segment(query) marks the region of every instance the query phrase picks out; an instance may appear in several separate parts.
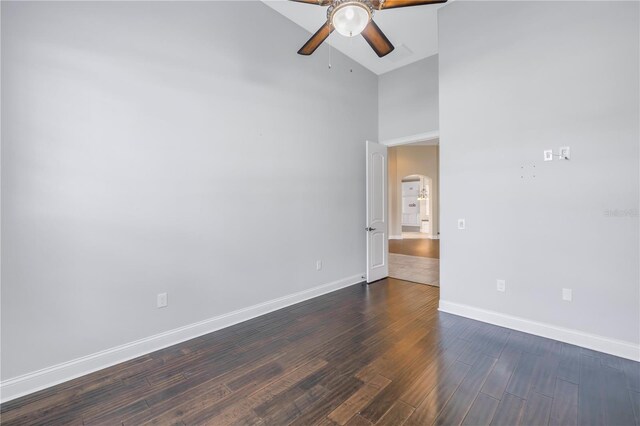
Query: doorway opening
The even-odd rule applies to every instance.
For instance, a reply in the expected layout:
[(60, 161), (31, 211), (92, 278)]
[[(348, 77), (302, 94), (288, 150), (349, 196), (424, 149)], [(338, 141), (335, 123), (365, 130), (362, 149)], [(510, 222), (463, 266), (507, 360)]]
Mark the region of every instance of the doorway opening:
[(439, 152), (438, 139), (388, 147), (388, 168), (389, 250), (389, 273), (390, 277), (427, 285), (439, 286)]
[(401, 205), (401, 233), (402, 239), (417, 239), (432, 238), (432, 228), (431, 224), (432, 212), (432, 201), (430, 195), (430, 189), (432, 186), (432, 179), (425, 175), (414, 174), (402, 177), (401, 184), (401, 196), (399, 197)]

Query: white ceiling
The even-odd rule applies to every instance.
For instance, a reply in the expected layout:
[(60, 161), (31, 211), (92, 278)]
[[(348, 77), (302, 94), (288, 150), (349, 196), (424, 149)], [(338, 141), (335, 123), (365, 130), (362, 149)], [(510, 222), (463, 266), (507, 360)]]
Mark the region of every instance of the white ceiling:
[[(433, 55), (438, 52), (437, 9), (445, 4), (437, 4), (376, 11), (374, 15), (374, 20), (394, 45), (395, 50), (383, 58), (379, 58), (361, 36), (351, 38), (342, 36), (336, 32), (332, 33), (326, 42), (373, 72), (379, 75)], [(319, 29), (326, 21), (326, 7), (283, 0), (262, 0), (267, 5), (310, 32), (309, 37)], [(300, 47), (308, 40), (300, 40)]]

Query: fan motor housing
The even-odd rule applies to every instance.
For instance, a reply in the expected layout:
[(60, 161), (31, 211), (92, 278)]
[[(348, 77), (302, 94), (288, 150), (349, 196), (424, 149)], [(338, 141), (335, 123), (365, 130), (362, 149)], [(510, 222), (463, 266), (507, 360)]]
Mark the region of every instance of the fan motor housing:
[(357, 6), (362, 8), (366, 10), (369, 16), (369, 20), (373, 19), (374, 9), (373, 5), (370, 0), (334, 0), (327, 10), (327, 16), (328, 22), (333, 23), (333, 16), (335, 12), (347, 6)]

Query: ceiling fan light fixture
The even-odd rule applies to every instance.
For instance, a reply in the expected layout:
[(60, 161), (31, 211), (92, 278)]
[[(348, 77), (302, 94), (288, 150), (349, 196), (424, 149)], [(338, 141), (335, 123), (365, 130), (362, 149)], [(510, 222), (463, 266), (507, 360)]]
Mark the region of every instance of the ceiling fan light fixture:
[(311, 55), (329, 36), (335, 30), (345, 37), (354, 37), (361, 34), (364, 39), (380, 58), (384, 57), (394, 50), (394, 46), (373, 20), (374, 9), (380, 10), (439, 3), (444, 3), (448, 0), (291, 0), (298, 2), (323, 6), (328, 5), (327, 14), (327, 20), (299, 50), (298, 54), (306, 56)]
[(372, 7), (364, 1), (350, 0), (349, 1), (337, 2), (328, 11), (331, 24), (337, 32), (344, 36), (350, 37), (354, 37), (360, 34), (366, 27), (369, 23), (372, 17), (373, 11)]

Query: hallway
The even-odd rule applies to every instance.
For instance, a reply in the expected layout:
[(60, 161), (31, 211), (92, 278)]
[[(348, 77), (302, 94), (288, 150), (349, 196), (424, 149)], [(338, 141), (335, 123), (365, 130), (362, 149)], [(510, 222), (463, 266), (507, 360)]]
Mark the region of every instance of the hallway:
[(431, 239), (423, 238), (421, 239), (399, 239), (389, 240), (389, 253), (393, 253), (411, 256), (427, 257), (428, 258), (439, 259), (440, 255), (439, 244), (439, 239)]
[(439, 287), (439, 240), (429, 239), (404, 239), (400, 240), (389, 240), (389, 276), (395, 278), (413, 282), (421, 284), (425, 284)]

